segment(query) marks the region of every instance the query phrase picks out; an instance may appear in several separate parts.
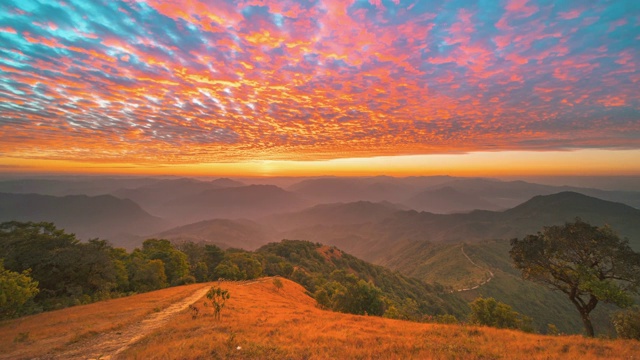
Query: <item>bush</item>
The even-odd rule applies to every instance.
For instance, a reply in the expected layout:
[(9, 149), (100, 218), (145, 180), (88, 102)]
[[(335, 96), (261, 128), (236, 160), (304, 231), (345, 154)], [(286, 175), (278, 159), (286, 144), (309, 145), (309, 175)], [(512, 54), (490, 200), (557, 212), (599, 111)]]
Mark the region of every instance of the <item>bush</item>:
[(635, 308), (617, 312), (617, 313), (613, 315), (613, 324), (617, 334), (619, 338), (640, 340), (640, 308), (636, 307)]
[(453, 315), (449, 314), (445, 314), (441, 315), (437, 315), (435, 318), (435, 322), (441, 324), (456, 324), (459, 322), (457, 318)]
[(470, 315), (470, 323), (500, 328), (504, 328), (519, 329), (528, 332), (533, 331), (531, 318), (522, 315), (515, 311), (508, 305), (497, 301), (493, 298), (486, 298), (479, 297), (473, 301), (470, 305), (472, 311)]
[(207, 293), (206, 296), (211, 302), (214, 309), (214, 319), (220, 320), (220, 315), (221, 311), (224, 307), (226, 302), (230, 297), (229, 291), (218, 287), (212, 286)]
[(277, 292), (279, 292), (283, 287), (283, 285), (282, 281), (278, 278), (274, 278), (272, 282)]
[(2, 261), (0, 258), (0, 319), (14, 317), (12, 316), (20, 315), (23, 307), (26, 303), (38, 294), (38, 282), (33, 280), (30, 276), (30, 271), (26, 270), (21, 273), (11, 271), (5, 269)]
[(190, 275), (186, 275), (174, 280), (171, 284), (171, 286), (177, 286), (181, 285), (192, 284), (196, 282), (196, 278), (194, 276)]

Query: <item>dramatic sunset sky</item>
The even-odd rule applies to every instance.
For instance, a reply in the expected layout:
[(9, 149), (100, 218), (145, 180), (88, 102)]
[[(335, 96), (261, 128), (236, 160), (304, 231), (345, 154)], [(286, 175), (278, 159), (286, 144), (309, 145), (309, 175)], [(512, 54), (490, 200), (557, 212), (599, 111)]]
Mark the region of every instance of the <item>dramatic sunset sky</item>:
[(308, 1), (270, 0), (1, 0), (0, 5), (0, 172), (19, 172), (226, 175), (258, 175), (381, 174), (398, 175), (439, 174), (464, 175), (519, 174), (640, 175), (640, 0), (587, 1), (497, 0), (466, 1), (378, 0), (312, 0)]

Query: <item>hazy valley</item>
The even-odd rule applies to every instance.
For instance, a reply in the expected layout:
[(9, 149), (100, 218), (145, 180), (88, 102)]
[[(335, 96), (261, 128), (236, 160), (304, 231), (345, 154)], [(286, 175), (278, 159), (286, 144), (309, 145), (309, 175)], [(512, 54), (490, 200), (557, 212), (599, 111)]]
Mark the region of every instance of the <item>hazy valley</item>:
[[(125, 252), (130, 250), (133, 257), (146, 239), (169, 239), (176, 249), (184, 253), (196, 281), (205, 281), (223, 271), (226, 278), (251, 279), (251, 263), (260, 264), (256, 274), (285, 277), (301, 284), (321, 308), (350, 312), (336, 306), (336, 287), (347, 289), (358, 284), (358, 278), (368, 281), (386, 302), (363, 313), (416, 321), (444, 321), (448, 316), (463, 322), (469, 315), (468, 304), (479, 298), (493, 298), (530, 319), (531, 332), (549, 333), (549, 323), (562, 334), (582, 333), (582, 324), (573, 307), (562, 294), (525, 280), (511, 262), (509, 240), (538, 232), (545, 226), (560, 225), (580, 218), (596, 226), (609, 225), (628, 240), (634, 251), (640, 250), (640, 192), (543, 185), (521, 181), (442, 177), (422, 177), (406, 178), (373, 177), (362, 178), (281, 179), (272, 183), (247, 179), (217, 179), (213, 180), (144, 178), (36, 179), (0, 181), (0, 221), (47, 221), (85, 241), (94, 238), (106, 239), (112, 246), (125, 248), (117, 258), (129, 265)], [(617, 308), (603, 304), (591, 314), (599, 335), (613, 336), (616, 332), (610, 320)], [(238, 264), (243, 274), (211, 268), (198, 276), (196, 264), (209, 261), (205, 252), (214, 248), (221, 249), (215, 264)], [(167, 278), (167, 283), (178, 284), (181, 280)]]

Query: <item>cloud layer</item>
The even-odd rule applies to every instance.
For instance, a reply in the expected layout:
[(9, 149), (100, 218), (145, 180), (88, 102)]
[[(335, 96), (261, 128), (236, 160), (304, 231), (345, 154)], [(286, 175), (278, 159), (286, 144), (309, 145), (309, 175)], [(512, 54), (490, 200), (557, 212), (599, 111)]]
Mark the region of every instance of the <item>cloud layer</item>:
[(0, 153), (15, 158), (174, 164), (239, 161), (260, 159), (307, 160), (353, 157), (505, 150), (547, 150), (581, 148), (640, 148), (640, 4), (636, 1), (444, 1), (358, 1), (320, 0), (315, 1), (101, 0), (4, 0), (0, 6)]

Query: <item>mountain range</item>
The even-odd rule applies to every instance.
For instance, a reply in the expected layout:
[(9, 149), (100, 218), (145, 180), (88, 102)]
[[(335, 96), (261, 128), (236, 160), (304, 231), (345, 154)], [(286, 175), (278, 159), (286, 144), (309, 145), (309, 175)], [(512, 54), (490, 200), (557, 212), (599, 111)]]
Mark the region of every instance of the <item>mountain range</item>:
[[(560, 296), (534, 284), (523, 282), (511, 266), (508, 254), (509, 239), (535, 233), (545, 226), (561, 224), (579, 217), (597, 226), (608, 224), (623, 237), (628, 238), (633, 249), (640, 250), (640, 192), (615, 191), (534, 184), (521, 181), (500, 181), (492, 179), (469, 179), (444, 177), (393, 178), (387, 177), (306, 179), (301, 181), (279, 180), (282, 187), (266, 183), (256, 184), (247, 179), (240, 181), (229, 179), (206, 181), (190, 179), (104, 179), (91, 186), (91, 179), (67, 180), (0, 181), (0, 217), (0, 221), (50, 221), (83, 239), (99, 237), (129, 249), (139, 246), (146, 237), (166, 238), (176, 242), (190, 241), (215, 244), (223, 248), (257, 249), (266, 244), (284, 239), (304, 240), (335, 246), (355, 256), (427, 282), (438, 282), (451, 291), (458, 291), (470, 301), (477, 296), (492, 296), (537, 319), (537, 327), (545, 327), (544, 321), (560, 319), (567, 324), (561, 331), (578, 331), (580, 324), (571, 315), (573, 311)], [(67, 195), (84, 191), (85, 195)], [(602, 318), (609, 316), (603, 309)]]
[(55, 196), (35, 194), (16, 194), (0, 193), (0, 222), (9, 221), (31, 221), (38, 222), (42, 221), (55, 223), (57, 227), (76, 234), (79, 239), (102, 238), (109, 239), (114, 245), (128, 247), (131, 241), (139, 237), (165, 229), (169, 226), (163, 219), (150, 215), (134, 202), (128, 199), (120, 199), (110, 195), (89, 196), (85, 195), (71, 195), (59, 197)]
[[(411, 210), (407, 211), (397, 211), (382, 220), (365, 223), (339, 224), (327, 222), (325, 217), (314, 223), (308, 219), (299, 227), (294, 227), (290, 222), (289, 229), (282, 232), (284, 237), (316, 241), (337, 246), (364, 259), (375, 262), (383, 255), (388, 255), (388, 249), (401, 246), (405, 243), (418, 241), (455, 243), (460, 242), (472, 242), (487, 239), (509, 239), (540, 231), (545, 226), (561, 224), (579, 217), (598, 226), (610, 224), (621, 236), (629, 238), (633, 248), (640, 249), (640, 210), (623, 204), (603, 200), (572, 192), (563, 192), (554, 195), (537, 196), (518, 206), (504, 211), (491, 211), (481, 210), (457, 214), (436, 214)], [(297, 219), (290, 214), (286, 214), (280, 221)]]
[[(580, 189), (581, 192), (556, 190), (567, 188), (513, 181), (472, 178), (440, 177), (394, 178), (390, 177), (305, 179), (284, 188), (269, 184), (256, 185), (229, 179), (206, 181), (191, 179), (117, 179), (101, 179), (92, 187), (89, 179), (73, 180), (21, 180), (0, 181), (0, 189), (11, 189), (15, 192), (10, 203), (8, 192), (3, 205), (2, 220), (48, 220), (86, 237), (106, 237), (114, 243), (131, 248), (139, 245), (145, 236), (158, 235), (202, 239), (202, 234), (207, 234), (223, 247), (255, 248), (263, 241), (276, 241), (283, 238), (311, 240), (337, 246), (367, 260), (376, 261), (393, 250), (414, 241), (455, 242), (518, 237), (541, 230), (543, 226), (561, 223), (579, 217), (598, 225), (609, 224), (622, 235), (629, 237), (633, 247), (638, 248), (640, 229), (638, 210), (633, 207), (640, 197), (638, 192)], [(76, 185), (80, 186), (77, 191), (101, 188), (111, 192), (98, 196), (73, 197), (82, 195), (50, 197), (22, 193), (30, 189), (46, 192), (69, 192)], [(230, 231), (218, 222), (205, 222), (215, 219), (232, 220), (234, 229), (247, 228), (241, 231)], [(198, 222), (196, 236), (184, 226)], [(605, 198), (624, 199), (626, 204), (610, 202)], [(240, 219), (248, 219), (261, 224), (257, 228), (252, 224)], [(130, 244), (123, 240), (122, 234), (137, 235), (127, 239)], [(329, 202), (336, 199), (361, 199), (353, 201)], [(237, 236), (244, 231), (253, 237)], [(172, 227), (177, 228), (167, 233), (160, 232)], [(209, 225), (213, 227), (211, 231), (203, 230)], [(596, 199), (586, 193), (600, 195)], [(80, 207), (77, 199), (84, 199)]]

